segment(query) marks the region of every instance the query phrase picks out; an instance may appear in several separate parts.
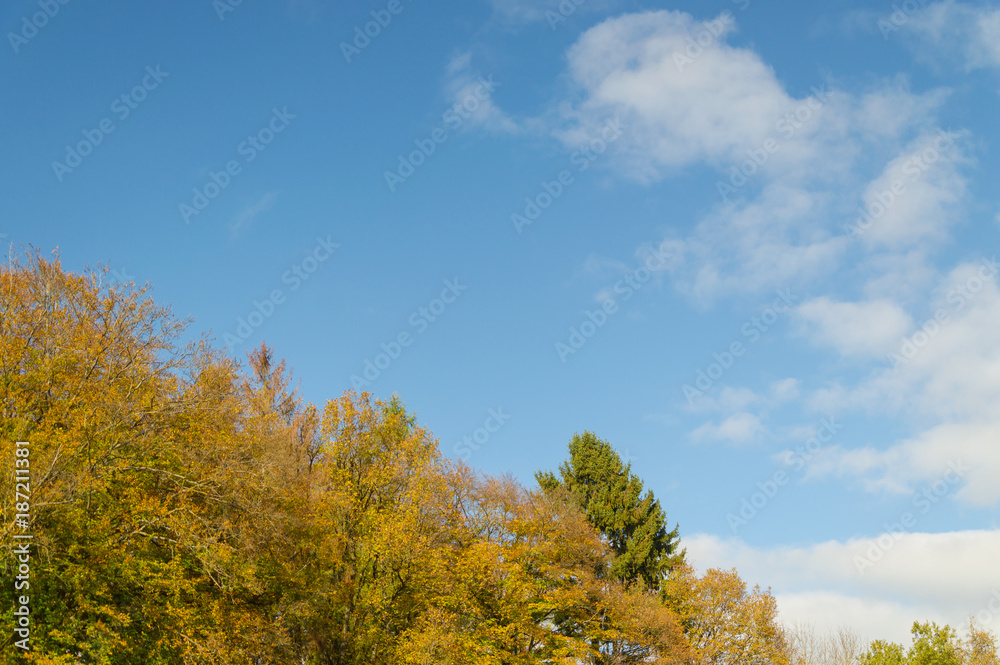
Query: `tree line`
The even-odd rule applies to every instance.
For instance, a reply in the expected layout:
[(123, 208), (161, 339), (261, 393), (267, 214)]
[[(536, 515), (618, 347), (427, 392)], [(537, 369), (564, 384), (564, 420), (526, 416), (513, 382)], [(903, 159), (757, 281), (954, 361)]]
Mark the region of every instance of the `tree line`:
[[(470, 665), (550, 663), (630, 664), (799, 665), (831, 662), (797, 632), (781, 625), (771, 591), (748, 587), (734, 570), (695, 571), (659, 502), (610, 444), (588, 431), (570, 438), (567, 460), (555, 471), (539, 471), (531, 488), (507, 476), (487, 476), (441, 454), (438, 443), (396, 396), (386, 400), (350, 391), (319, 406), (302, 401), (286, 364), (264, 343), (238, 363), (154, 301), (147, 287), (113, 281), (105, 268), (68, 273), (57, 259), (25, 251), (0, 269), (0, 464), (15, 469), (15, 440), (31, 445), (31, 588), (13, 591), (19, 562), (8, 547), (0, 551), (0, 580), (6, 593), (0, 662), (135, 664), (209, 663)], [(963, 642), (951, 629), (917, 624), (911, 649), (878, 641), (850, 656), (858, 665), (996, 664), (993, 635), (977, 629)], [(30, 593), (30, 651), (14, 647), (14, 597)], [(4, 542), (18, 532), (13, 480), (2, 484)]]

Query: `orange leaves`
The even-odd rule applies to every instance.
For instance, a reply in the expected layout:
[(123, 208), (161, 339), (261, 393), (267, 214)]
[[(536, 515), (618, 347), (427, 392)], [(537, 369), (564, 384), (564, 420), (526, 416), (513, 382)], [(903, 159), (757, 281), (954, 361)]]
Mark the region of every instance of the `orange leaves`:
[[(105, 272), (91, 271), (79, 276), (64, 273), (59, 263), (30, 255), (0, 268), (0, 430), (5, 440), (31, 440), (38, 586), (32, 589), (40, 609), (33, 637), (40, 653), (84, 652), (96, 662), (164, 662), (198, 645), (237, 645), (242, 628), (269, 624), (257, 570), (267, 564), (268, 545), (290, 521), (284, 511), (300, 487), (287, 490), (274, 471), (288, 463), (289, 425), (254, 432), (247, 425), (249, 394), (235, 365), (203, 344), (179, 345), (184, 326), (140, 289), (104, 282)], [(202, 662), (226, 662), (227, 655), (218, 652), (200, 656)], [(9, 486), (4, 485), (5, 525), (10, 525)], [(10, 570), (9, 554), (0, 554), (0, 568)], [(283, 642), (280, 630), (269, 643)]]
[(787, 661), (783, 630), (777, 619), (777, 606), (773, 595), (756, 587), (749, 591), (735, 570), (725, 571), (712, 568), (699, 578), (687, 564), (677, 568), (664, 585), (664, 603), (675, 612), (684, 628), (686, 636), (698, 662), (708, 665), (784, 665)]
[[(459, 632), (469, 644), (484, 645), (499, 658), (480, 662), (602, 662), (615, 663), (666, 662), (685, 651), (679, 625), (670, 613), (650, 593), (637, 589), (629, 591), (607, 576), (611, 554), (575, 506), (552, 493), (530, 493), (510, 479), (475, 478), (462, 467), (455, 472), (452, 481), (460, 515), (455, 546), (449, 549), (446, 577), (436, 588), (443, 590), (431, 599), (435, 626), (447, 625), (450, 632)], [(425, 634), (412, 640), (423, 645)]]

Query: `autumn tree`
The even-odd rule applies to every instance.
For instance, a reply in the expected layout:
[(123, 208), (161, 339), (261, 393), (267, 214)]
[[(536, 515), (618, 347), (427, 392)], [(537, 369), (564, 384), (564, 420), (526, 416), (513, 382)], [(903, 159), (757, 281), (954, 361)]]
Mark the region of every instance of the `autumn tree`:
[[(89, 270), (77, 275), (65, 272), (58, 259), (46, 260), (31, 252), (0, 268), (0, 431), (4, 441), (30, 441), (34, 548), (30, 594), (34, 609), (30, 662), (152, 663), (239, 662), (286, 653), (291, 645), (273, 610), (280, 585), (273, 573), (284, 569), (279, 543), (288, 520), (281, 513), (290, 503), (273, 470), (286, 464), (279, 443), (285, 432), (254, 433), (240, 369), (202, 340), (182, 343), (186, 324), (152, 301), (144, 287), (107, 281), (107, 270)], [(9, 538), (13, 525), (12, 485), (3, 484), (4, 536)], [(8, 588), (16, 562), (6, 548), (0, 558), (4, 588)], [(1, 463), (13, 469), (12, 449), (4, 445)]]
[(963, 665), (1000, 665), (1000, 656), (998, 652), (997, 638), (995, 634), (979, 626), (975, 619), (970, 619), (969, 634), (959, 645), (960, 658)]
[(789, 657), (784, 630), (778, 621), (776, 600), (770, 592), (756, 587), (749, 589), (734, 570), (726, 571), (711, 568), (701, 578), (686, 564), (674, 570), (664, 585), (665, 603), (677, 614), (694, 655), (692, 662), (701, 665), (788, 665)]
[(320, 423), (315, 505), (311, 509), (311, 536), (301, 546), (307, 550), (301, 575), (308, 582), (295, 605), (288, 607), (319, 663), (389, 663), (400, 636), (425, 608), (430, 584), (444, 547), (452, 508), (448, 502), (446, 478), (436, 440), (416, 423), (397, 399), (384, 403), (367, 394), (349, 393), (326, 404)]
[(477, 478), (467, 468), (457, 468), (453, 480), (461, 519), (432, 611), (421, 618), (407, 635), (403, 663), (529, 663), (550, 662), (613, 665), (686, 662), (686, 648), (677, 619), (642, 587), (628, 588), (609, 576), (613, 553), (575, 504), (551, 493), (530, 492), (509, 478)]

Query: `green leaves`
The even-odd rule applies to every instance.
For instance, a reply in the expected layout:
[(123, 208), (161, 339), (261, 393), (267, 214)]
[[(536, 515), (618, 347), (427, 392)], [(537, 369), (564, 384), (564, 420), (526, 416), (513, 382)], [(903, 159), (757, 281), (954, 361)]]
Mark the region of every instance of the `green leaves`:
[(546, 493), (564, 488), (586, 515), (589, 522), (603, 534), (615, 555), (609, 575), (629, 585), (639, 582), (651, 591), (659, 590), (663, 580), (672, 568), (684, 561), (684, 551), (678, 551), (678, 528), (668, 531), (665, 512), (650, 490), (643, 493), (643, 482), (632, 473), (630, 464), (625, 464), (609, 443), (598, 438), (591, 432), (573, 436), (569, 444), (570, 458), (560, 466), (558, 479), (553, 472), (540, 472), (535, 476), (539, 485)]
[(960, 665), (960, 653), (956, 641), (957, 637), (955, 631), (948, 626), (938, 627), (936, 623), (930, 622), (919, 623), (914, 622), (911, 632), (913, 637), (913, 641), (906, 660), (907, 665)]
[(995, 634), (981, 628), (972, 619), (967, 637), (963, 640), (958, 639), (956, 631), (947, 625), (940, 627), (934, 622), (914, 622), (911, 632), (912, 643), (908, 651), (900, 644), (876, 640), (871, 643), (867, 651), (859, 660), (859, 665), (996, 665), (999, 661)]
[(892, 643), (881, 640), (876, 640), (871, 643), (867, 652), (861, 656), (859, 665), (902, 665), (906, 662), (903, 645)]

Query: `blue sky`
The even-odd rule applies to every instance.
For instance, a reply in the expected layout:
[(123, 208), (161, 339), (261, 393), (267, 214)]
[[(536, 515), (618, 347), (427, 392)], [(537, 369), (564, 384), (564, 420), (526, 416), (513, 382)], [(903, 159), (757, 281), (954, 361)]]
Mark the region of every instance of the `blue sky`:
[(238, 356), (264, 339), (294, 366), (305, 399), (320, 403), (356, 386), (386, 398), (395, 392), (440, 439), (442, 450), (490, 473), (511, 472), (529, 484), (535, 471), (558, 466), (573, 432), (590, 429), (623, 451), (663, 503), (698, 567), (736, 566), (747, 580), (774, 588), (785, 620), (856, 627), (872, 637), (905, 639), (914, 618), (963, 623), (971, 614), (1000, 626), (995, 554), (998, 550), (1000, 346), (1000, 295), (996, 276), (1000, 11), (989, 4), (944, 1), (795, 3), (488, 0), (443, 6), (408, 0), (342, 6), (302, 0), (275, 3), (187, 0), (166, 6), (16, 0), (3, 5), (0, 66), (5, 242), (58, 251), (68, 268), (105, 264), (124, 279), (153, 284), (155, 296)]

